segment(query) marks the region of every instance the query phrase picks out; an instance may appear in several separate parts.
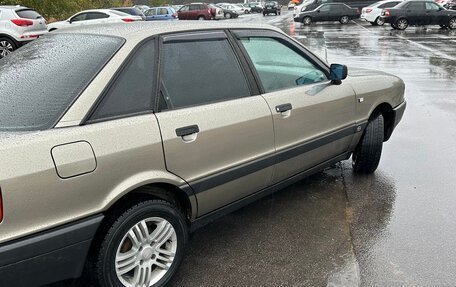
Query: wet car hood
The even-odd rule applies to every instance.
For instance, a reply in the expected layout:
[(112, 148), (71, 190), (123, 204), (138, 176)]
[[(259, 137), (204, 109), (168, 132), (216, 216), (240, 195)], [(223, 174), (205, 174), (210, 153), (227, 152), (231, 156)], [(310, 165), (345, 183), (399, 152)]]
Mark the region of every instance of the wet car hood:
[(353, 77), (371, 76), (380, 75), (391, 75), (389, 74), (381, 71), (368, 69), (360, 68), (353, 68), (349, 67), (348, 70), (348, 76)]

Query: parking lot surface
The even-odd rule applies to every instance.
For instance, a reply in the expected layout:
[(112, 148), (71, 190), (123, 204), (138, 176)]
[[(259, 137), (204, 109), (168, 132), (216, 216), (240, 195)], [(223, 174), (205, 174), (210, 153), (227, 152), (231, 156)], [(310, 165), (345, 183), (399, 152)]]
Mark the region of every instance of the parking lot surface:
[[(280, 16), (244, 15), (231, 21), (267, 23), (278, 27), (330, 62), (345, 64), (349, 67), (358, 67), (381, 70), (397, 75), (405, 81), (408, 106), (403, 119), (390, 140), (385, 144), (379, 168), (373, 176), (361, 176), (352, 174), (350, 161), (343, 162), (208, 225), (192, 234), (186, 257), (171, 286), (454, 286), (456, 282), (456, 184), (456, 128), (456, 31), (443, 30), (438, 27), (411, 27), (405, 31), (393, 31), (389, 26), (375, 27), (360, 21), (341, 26), (337, 23), (314, 24), (304, 27), (292, 22), (291, 12), (285, 12)], [(85, 286), (80, 283), (66, 282), (65, 286)]]

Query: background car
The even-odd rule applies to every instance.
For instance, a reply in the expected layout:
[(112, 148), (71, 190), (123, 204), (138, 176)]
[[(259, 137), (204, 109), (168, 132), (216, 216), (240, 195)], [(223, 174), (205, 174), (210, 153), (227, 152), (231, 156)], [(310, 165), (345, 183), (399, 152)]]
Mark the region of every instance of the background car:
[(177, 12), (179, 20), (206, 20), (221, 19), (224, 17), (222, 9), (215, 6), (210, 6), (206, 3), (193, 3), (182, 6)]
[(143, 13), (149, 9), (152, 8), (146, 5), (135, 5), (132, 7), (137, 8), (143, 12)]
[(362, 8), (360, 18), (368, 22), (372, 25), (377, 25), (381, 26), (384, 25), (384, 21), (382, 17), (381, 16), (382, 11), (387, 8), (391, 8), (402, 2), (401, 0), (388, 0), (386, 1), (381, 1), (373, 4), (366, 7)]
[(305, 25), (309, 25), (313, 22), (338, 21), (342, 24), (347, 24), (351, 20), (356, 19), (360, 17), (360, 13), (358, 8), (352, 8), (344, 4), (340, 3), (333, 3), (329, 4), (324, 4), (311, 11), (302, 12), (296, 17), (294, 19), (295, 22), (300, 22)]
[(115, 7), (110, 9), (115, 10), (126, 13), (127, 14), (135, 16), (139, 16), (144, 20), (146, 20), (146, 18), (144, 14), (139, 8), (133, 7)]
[(172, 7), (168, 6), (163, 6), (165, 7), (154, 7), (149, 9), (144, 12), (146, 19), (146, 21), (151, 21), (170, 20), (178, 20), (178, 15), (176, 11)]
[[(227, 3), (218, 3), (217, 6), (221, 6), (220, 7), (227, 10), (236, 12), (239, 15), (245, 14), (245, 8), (238, 5)], [(227, 18), (226, 15), (225, 18)]]
[(456, 10), (456, 1), (452, 0), (454, 1), (450, 1), (448, 2), (443, 6), (447, 9), (452, 10)]
[(130, 15), (123, 12), (109, 9), (94, 9), (92, 10), (86, 10), (78, 13), (72, 16), (65, 21), (54, 22), (49, 24), (48, 27), (49, 32), (64, 28), (71, 27), (87, 25), (92, 25), (110, 23), (119, 23), (123, 22), (126, 23), (138, 21), (143, 21), (143, 17)]
[(264, 16), (271, 14), (280, 15), (281, 13), (281, 8), (277, 1), (270, 1), (268, 2), (266, 2), (262, 13), (263, 13), (263, 17)]
[(252, 13), (261, 13), (263, 10), (262, 6), (254, 3), (247, 3), (243, 5), (245, 6), (243, 7), (248, 7), (250, 8)]
[(214, 7), (222, 9), (223, 14), (225, 19), (228, 19), (235, 18), (239, 17), (239, 13), (235, 10), (232, 10), (228, 8), (225, 8), (221, 6), (214, 4), (209, 4), (210, 8), (211, 7), (215, 6)]
[(23, 6), (0, 6), (0, 58), (4, 57), (19, 47), (39, 37), (47, 32), (47, 27), (46, 20), (38, 13), (34, 10)]
[(355, 8), (361, 9), (365, 7), (375, 3), (379, 1), (377, 0), (361, 0), (363, 1), (357, 0), (308, 0), (306, 1), (305, 1), (301, 4), (295, 7), (293, 11), (293, 15), (294, 17), (301, 12), (310, 11), (314, 10), (314, 9), (323, 4), (336, 3), (340, 3), (345, 4), (350, 7)]
[(456, 29), (456, 11), (448, 10), (432, 1), (407, 0), (392, 8), (386, 9), (382, 11), (382, 17), (385, 23), (389, 23), (393, 29), (404, 30), (410, 25), (439, 25), (443, 28), (447, 27), (450, 29)]

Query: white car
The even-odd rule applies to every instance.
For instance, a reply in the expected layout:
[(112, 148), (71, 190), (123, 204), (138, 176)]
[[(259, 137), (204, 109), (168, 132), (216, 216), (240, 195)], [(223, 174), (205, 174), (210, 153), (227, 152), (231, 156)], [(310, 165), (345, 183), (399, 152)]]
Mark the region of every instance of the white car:
[(92, 10), (86, 10), (78, 13), (72, 16), (65, 21), (61, 21), (48, 24), (48, 30), (49, 32), (64, 28), (71, 27), (75, 27), (85, 25), (104, 24), (109, 23), (113, 23), (143, 21), (143, 19), (139, 16), (135, 16), (124, 13), (119, 11), (107, 9), (94, 9)]
[(313, 0), (306, 0), (301, 3), (302, 4), (296, 5), (294, 6), (293, 11), (293, 18), (297, 17), (300, 13), (305, 11), (305, 8), (303, 11), (303, 8), (307, 6), (313, 2)]
[(21, 46), (39, 37), (47, 32), (46, 20), (38, 13), (34, 10), (23, 6), (0, 6), (0, 58), (2, 58)]
[(397, 0), (388, 0), (384, 1), (380, 1), (363, 8), (361, 12), (361, 14), (360, 18), (376, 26), (380, 26), (384, 25), (384, 21), (382, 17), (380, 17), (383, 9), (390, 8), (391, 8), (402, 2), (403, 1)]
[(223, 8), (224, 9), (230, 10), (234, 11), (239, 15), (245, 14), (245, 7), (242, 7), (238, 5), (227, 3), (220, 3), (216, 5), (219, 6)]

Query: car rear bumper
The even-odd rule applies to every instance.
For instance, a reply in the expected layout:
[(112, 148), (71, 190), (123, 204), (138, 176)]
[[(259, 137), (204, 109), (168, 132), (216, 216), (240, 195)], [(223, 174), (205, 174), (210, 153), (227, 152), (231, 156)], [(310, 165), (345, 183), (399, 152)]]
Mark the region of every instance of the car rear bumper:
[(0, 286), (38, 286), (71, 278), (77, 278), (81, 275), (92, 240), (103, 218), (102, 214), (77, 222), (11, 242), (4, 243), (0, 245)]

